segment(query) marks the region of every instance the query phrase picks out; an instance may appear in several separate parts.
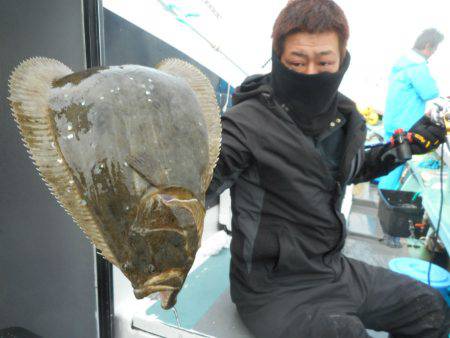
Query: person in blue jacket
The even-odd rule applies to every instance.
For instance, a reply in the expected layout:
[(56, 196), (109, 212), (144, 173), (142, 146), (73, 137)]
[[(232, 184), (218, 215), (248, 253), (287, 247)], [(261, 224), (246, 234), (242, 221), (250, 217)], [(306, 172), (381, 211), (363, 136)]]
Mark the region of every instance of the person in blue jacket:
[[(426, 102), (439, 96), (439, 91), (435, 81), (431, 75), (428, 66), (428, 60), (434, 53), (437, 49), (438, 45), (443, 41), (444, 37), (440, 32), (432, 28), (423, 31), (419, 36), (416, 41), (413, 49), (399, 59), (393, 67), (390, 76), (387, 98), (385, 110), (383, 118), (386, 140), (389, 140), (396, 130), (400, 128), (404, 130), (408, 130), (424, 115)], [(402, 165), (392, 171), (387, 175), (379, 179), (378, 189), (396, 190), (400, 188), (400, 180), (404, 169), (404, 165)], [(385, 235), (385, 244), (392, 247), (401, 247), (399, 238)]]
[[(389, 140), (396, 129), (408, 130), (424, 115), (426, 102), (439, 96), (439, 91), (435, 81), (431, 75), (428, 66), (428, 60), (435, 52), (439, 44), (443, 41), (444, 35), (432, 27), (423, 31), (419, 36), (416, 41), (413, 49), (399, 59), (393, 67), (390, 77), (386, 105), (383, 119), (386, 139)], [(380, 178), (378, 189), (390, 189), (395, 190), (399, 188), (399, 183), (404, 166), (400, 166), (385, 177)]]
[(386, 136), (390, 137), (396, 129), (400, 128), (407, 130), (424, 115), (426, 102), (439, 96), (439, 91), (435, 81), (431, 75), (428, 66), (428, 59), (432, 56), (443, 39), (443, 35), (434, 28), (423, 31), (416, 41), (413, 49), (406, 55), (401, 57), (392, 68), (389, 85), (385, 110), (383, 118)]

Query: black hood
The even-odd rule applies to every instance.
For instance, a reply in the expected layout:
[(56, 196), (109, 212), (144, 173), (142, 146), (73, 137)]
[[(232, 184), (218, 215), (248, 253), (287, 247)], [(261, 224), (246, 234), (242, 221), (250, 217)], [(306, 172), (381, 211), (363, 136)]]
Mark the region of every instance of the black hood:
[[(266, 94), (275, 100), (274, 97), (274, 91), (272, 87), (271, 73), (267, 74), (260, 74), (252, 75), (246, 78), (241, 85), (236, 88), (235, 92), (232, 97), (232, 102), (234, 106), (249, 99), (258, 97), (262, 94)], [(354, 102), (350, 99), (341, 93), (337, 91), (337, 104), (339, 111), (345, 115), (347, 115), (353, 112), (357, 112), (356, 106)], [(359, 113), (354, 114), (358, 116), (361, 121), (363, 120)]]

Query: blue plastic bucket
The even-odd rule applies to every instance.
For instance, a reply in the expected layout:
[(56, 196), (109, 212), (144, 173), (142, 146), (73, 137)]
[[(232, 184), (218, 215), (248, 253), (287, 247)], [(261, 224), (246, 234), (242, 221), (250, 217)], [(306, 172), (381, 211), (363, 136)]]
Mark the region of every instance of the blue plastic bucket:
[[(425, 284), (428, 284), (428, 276), (429, 262), (420, 259), (407, 257), (402, 257), (393, 259), (389, 263), (389, 268), (395, 272), (407, 275)], [(434, 264), (432, 264), (430, 275), (430, 285), (440, 291), (449, 306), (450, 306), (450, 298), (449, 294), (450, 284), (450, 273), (444, 269)]]

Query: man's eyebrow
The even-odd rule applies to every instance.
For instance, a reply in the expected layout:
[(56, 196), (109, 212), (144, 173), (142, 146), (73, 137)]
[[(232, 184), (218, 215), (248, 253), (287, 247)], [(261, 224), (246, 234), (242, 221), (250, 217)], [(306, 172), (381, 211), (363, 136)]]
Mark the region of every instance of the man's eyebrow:
[(335, 53), (331, 50), (325, 50), (327, 51), (323, 51), (319, 53), (318, 54), (318, 55), (323, 56), (334, 54)]
[[(309, 58), (309, 55), (303, 52), (297, 51), (292, 51), (291, 54), (296, 56), (305, 58)], [(325, 56), (334, 54), (335, 53), (331, 50), (327, 50), (316, 53), (316, 55), (321, 56)]]
[(292, 54), (299, 57), (308, 58), (308, 55), (302, 52), (294, 51), (292, 51)]

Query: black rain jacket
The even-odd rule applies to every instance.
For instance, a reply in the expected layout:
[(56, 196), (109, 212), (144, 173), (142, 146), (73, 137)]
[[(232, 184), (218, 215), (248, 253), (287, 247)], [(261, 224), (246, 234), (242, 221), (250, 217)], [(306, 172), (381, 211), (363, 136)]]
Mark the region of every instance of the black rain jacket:
[(281, 292), (293, 284), (308, 287), (338, 279), (341, 272), (340, 257), (346, 236), (345, 220), (340, 210), (346, 184), (366, 181), (388, 173), (395, 165), (380, 162), (380, 156), (386, 150), (385, 146), (376, 147), (368, 151), (364, 150), (366, 131), (365, 122), (352, 101), (340, 94), (338, 108), (347, 120), (345, 127), (346, 137), (338, 177), (334, 178), (322, 156), (273, 97), (269, 74), (250, 77), (238, 88), (233, 98), (234, 106), (222, 116), (222, 146), (219, 160), (208, 193), (209, 197), (231, 187), (232, 207), (232, 234), (231, 251), (232, 255), (230, 275), (232, 299), (241, 311), (262, 305), (269, 300), (267, 295)]

